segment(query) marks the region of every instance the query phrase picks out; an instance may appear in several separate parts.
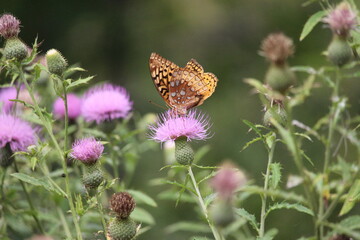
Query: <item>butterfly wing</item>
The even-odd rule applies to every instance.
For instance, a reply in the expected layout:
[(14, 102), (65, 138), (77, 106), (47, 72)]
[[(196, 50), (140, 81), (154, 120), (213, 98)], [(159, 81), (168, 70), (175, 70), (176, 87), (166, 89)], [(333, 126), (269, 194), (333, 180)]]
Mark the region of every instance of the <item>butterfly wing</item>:
[(218, 80), (216, 76), (212, 73), (204, 73), (202, 76), (202, 80), (205, 86), (198, 93), (203, 95), (203, 97), (199, 103), (200, 106), (207, 98), (208, 98), (213, 94), (217, 85)]
[(179, 68), (177, 65), (170, 61), (162, 57), (158, 54), (156, 53), (152, 53), (149, 60), (150, 73), (153, 80), (155, 86), (160, 95), (165, 101), (168, 105), (170, 105), (169, 100), (169, 82), (172, 77), (172, 73), (177, 69)]
[(179, 113), (181, 114), (185, 114), (187, 110), (194, 107), (199, 105), (199, 103), (203, 97), (200, 91), (205, 84), (201, 81), (201, 75), (193, 71), (191, 71), (186, 68), (180, 68), (175, 70), (169, 84), (169, 93), (170, 91), (169, 100), (169, 105)]

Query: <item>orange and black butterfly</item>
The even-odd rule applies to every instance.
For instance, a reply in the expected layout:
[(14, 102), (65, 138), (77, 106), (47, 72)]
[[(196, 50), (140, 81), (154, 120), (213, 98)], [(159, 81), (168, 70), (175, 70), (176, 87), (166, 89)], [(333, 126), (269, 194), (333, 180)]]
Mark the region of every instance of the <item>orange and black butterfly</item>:
[(186, 114), (187, 110), (200, 105), (209, 97), (214, 93), (218, 78), (212, 73), (205, 73), (203, 68), (195, 59), (191, 59), (184, 68), (180, 67), (156, 53), (152, 53), (149, 61), (150, 73), (156, 88), (161, 96), (169, 107), (170, 107), (180, 114)]

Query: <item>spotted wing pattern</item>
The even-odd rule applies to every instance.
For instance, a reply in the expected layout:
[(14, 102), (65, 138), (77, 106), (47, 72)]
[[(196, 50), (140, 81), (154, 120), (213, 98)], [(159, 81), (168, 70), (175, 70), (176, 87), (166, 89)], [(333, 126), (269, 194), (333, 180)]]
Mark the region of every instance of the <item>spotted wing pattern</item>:
[(149, 60), (150, 73), (156, 88), (159, 93), (164, 100), (169, 106), (169, 81), (171, 78), (172, 74), (174, 70), (179, 68), (177, 65), (155, 53), (152, 53)]
[[(187, 110), (200, 105), (204, 102), (204, 100), (211, 96), (214, 91), (218, 81), (215, 75), (211, 73), (204, 73), (203, 67), (195, 60), (191, 59), (184, 68), (177, 67), (176, 65), (158, 55), (153, 53), (150, 58), (150, 69), (151, 75), (160, 95), (164, 98), (165, 102), (173, 109), (180, 114), (186, 114)], [(166, 74), (164, 74), (164, 69), (167, 69)]]

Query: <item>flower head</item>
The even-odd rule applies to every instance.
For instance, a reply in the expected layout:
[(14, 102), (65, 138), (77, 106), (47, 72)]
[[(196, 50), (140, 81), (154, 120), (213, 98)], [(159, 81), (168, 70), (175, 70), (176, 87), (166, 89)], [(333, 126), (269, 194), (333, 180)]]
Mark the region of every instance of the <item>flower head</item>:
[(71, 157), (80, 161), (85, 164), (90, 165), (95, 164), (100, 157), (103, 152), (104, 148), (103, 144), (92, 137), (88, 138), (86, 138), (78, 140), (76, 140), (73, 144), (72, 148)]
[(17, 18), (10, 14), (3, 14), (0, 18), (0, 35), (2, 36), (6, 39), (10, 38), (17, 37), (20, 31), (20, 22)]
[(154, 125), (150, 125), (151, 134), (151, 138), (158, 142), (173, 141), (180, 137), (186, 137), (188, 141), (193, 140), (206, 140), (209, 136), (209, 122), (208, 117), (194, 110), (190, 110), (186, 115), (179, 115), (175, 113), (171, 110), (170, 110), (165, 113), (161, 115), (158, 122)]
[(229, 163), (224, 163), (221, 167), (221, 168), (218, 172), (213, 178), (211, 182), (211, 185), (214, 189), (219, 195), (222, 199), (230, 199), (237, 188), (238, 188), (246, 183), (246, 178), (244, 174), (239, 170), (236, 169), (233, 164)]
[(358, 23), (357, 22), (357, 16), (355, 12), (351, 9), (350, 5), (346, 2), (342, 2), (326, 16), (323, 20), (323, 22), (328, 23), (332, 31), (336, 34), (340, 36), (347, 37), (347, 34), (348, 36), (350, 30), (355, 28)]
[(110, 200), (110, 204), (111, 210), (115, 212), (119, 218), (128, 218), (131, 213), (134, 209), (136, 205), (135, 201), (131, 195), (129, 193), (125, 192), (121, 192), (117, 193), (114, 193), (111, 198)]
[(273, 33), (269, 35), (262, 41), (261, 47), (261, 51), (260, 53), (265, 56), (268, 60), (274, 63), (279, 65), (284, 64), (284, 63), (288, 57), (294, 54), (294, 48), (293, 41), (288, 37), (282, 33)]
[(2, 148), (9, 144), (11, 149), (13, 152), (20, 151), (26, 151), (27, 147), (36, 143), (36, 136), (34, 128), (31, 127), (30, 124), (14, 116), (6, 114), (0, 114), (0, 148)]
[(109, 120), (112, 120), (120, 118), (125, 118), (129, 113), (132, 109), (133, 104), (130, 100), (129, 94), (127, 92), (124, 87), (117, 86), (110, 84), (105, 84), (90, 89), (85, 95), (83, 100), (82, 109), (82, 114), (86, 121), (95, 121), (99, 123)]
[[(81, 113), (81, 99), (74, 94), (72, 93), (71, 93), (67, 95), (68, 111), (68, 115), (69, 119), (76, 119)], [(57, 118), (63, 118), (65, 115), (65, 105), (63, 99), (59, 97), (56, 100), (54, 103), (53, 108), (53, 112)]]

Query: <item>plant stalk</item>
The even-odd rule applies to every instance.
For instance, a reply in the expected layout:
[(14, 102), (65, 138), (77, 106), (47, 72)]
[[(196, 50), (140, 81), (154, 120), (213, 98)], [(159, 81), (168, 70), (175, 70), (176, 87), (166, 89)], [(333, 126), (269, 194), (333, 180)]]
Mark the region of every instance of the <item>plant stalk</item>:
[(188, 166), (188, 172), (192, 181), (192, 183), (195, 189), (199, 204), (204, 215), (213, 234), (215, 238), (215, 240), (223, 240), (223, 238), (221, 235), (210, 220), (208, 214), (208, 212), (201, 194), (199, 188), (192, 170), (191, 166)]

